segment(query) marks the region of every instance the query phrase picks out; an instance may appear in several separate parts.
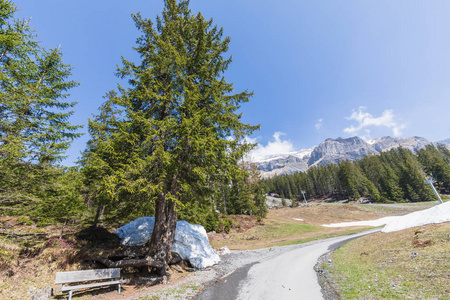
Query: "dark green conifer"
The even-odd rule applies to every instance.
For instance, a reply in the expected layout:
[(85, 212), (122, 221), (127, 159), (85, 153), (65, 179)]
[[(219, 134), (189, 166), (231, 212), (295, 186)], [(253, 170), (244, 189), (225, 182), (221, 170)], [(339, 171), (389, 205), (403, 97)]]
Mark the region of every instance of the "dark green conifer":
[[(250, 150), (250, 145), (241, 143), (242, 138), (258, 128), (241, 122), (241, 114), (236, 113), (243, 102), (247, 102), (252, 94), (247, 91), (234, 94), (232, 85), (223, 76), (232, 60), (226, 56), (230, 39), (223, 36), (223, 29), (213, 26), (212, 20), (205, 20), (202, 14), (192, 15), (189, 9), (189, 1), (166, 0), (163, 13), (156, 18), (156, 24), (138, 14), (132, 17), (142, 34), (138, 39), (135, 49), (141, 58), (138, 63), (123, 59), (118, 72), (119, 77), (128, 79), (129, 88), (119, 87), (119, 95), (109, 94), (108, 99), (121, 110), (105, 141), (86, 154), (97, 156), (91, 163), (100, 165), (107, 169), (107, 176), (98, 183), (97, 191), (118, 206), (130, 207), (144, 203), (154, 203), (156, 221), (152, 237), (149, 243), (148, 259), (162, 264), (158, 271), (164, 274), (168, 265), (174, 235), (178, 209), (198, 199), (212, 198), (214, 184), (239, 169), (238, 162), (246, 151)], [(91, 124), (101, 129), (101, 125)], [(112, 156), (112, 161), (105, 156)]]

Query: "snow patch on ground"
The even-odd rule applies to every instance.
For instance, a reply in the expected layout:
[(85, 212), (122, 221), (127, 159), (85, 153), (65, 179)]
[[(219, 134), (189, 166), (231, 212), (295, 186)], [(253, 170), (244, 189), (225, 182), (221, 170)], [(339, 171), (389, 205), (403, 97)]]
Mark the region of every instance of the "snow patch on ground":
[[(192, 225), (185, 221), (178, 221), (175, 233), (174, 244), (173, 242), (172, 251), (178, 253), (182, 259), (187, 260), (195, 267), (201, 269), (214, 265), (220, 261), (220, 257), (215, 253), (210, 245), (206, 232), (203, 226), (199, 225)], [(150, 239), (153, 231), (155, 221), (155, 217), (141, 217), (117, 229), (114, 233), (121, 238), (121, 244), (125, 246), (142, 246)]]
[(387, 225), (380, 231), (385, 232), (392, 232), (402, 230), (408, 228), (431, 224), (436, 224), (446, 222), (450, 222), (450, 202), (445, 202), (447, 203), (440, 204), (425, 210), (415, 212), (402, 216), (386, 217), (375, 220), (351, 222), (337, 223), (321, 225), (325, 227), (339, 227), (362, 226), (376, 226)]
[(303, 219), (295, 218), (293, 218), (294, 220), (299, 221), (303, 221)]
[(343, 227), (364, 226), (373, 226), (375, 227), (387, 224), (389, 222), (399, 217), (392, 216), (394, 217), (386, 217), (374, 220), (362, 221), (347, 222), (339, 223), (325, 224), (321, 226), (325, 227)]

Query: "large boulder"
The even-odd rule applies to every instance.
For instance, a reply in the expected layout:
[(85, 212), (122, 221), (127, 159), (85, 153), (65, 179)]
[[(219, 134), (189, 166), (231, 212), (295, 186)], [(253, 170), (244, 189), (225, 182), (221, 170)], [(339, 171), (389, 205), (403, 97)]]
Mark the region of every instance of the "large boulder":
[[(172, 251), (178, 253), (182, 259), (187, 260), (191, 263), (191, 265), (199, 269), (214, 265), (220, 261), (219, 256), (215, 253), (210, 245), (206, 232), (203, 226), (199, 225), (192, 225), (185, 221), (178, 221), (176, 228), (174, 242), (172, 247)], [(121, 244), (125, 246), (143, 246), (150, 238), (154, 227), (155, 219), (154, 217), (141, 217), (117, 229), (114, 233), (121, 238)]]

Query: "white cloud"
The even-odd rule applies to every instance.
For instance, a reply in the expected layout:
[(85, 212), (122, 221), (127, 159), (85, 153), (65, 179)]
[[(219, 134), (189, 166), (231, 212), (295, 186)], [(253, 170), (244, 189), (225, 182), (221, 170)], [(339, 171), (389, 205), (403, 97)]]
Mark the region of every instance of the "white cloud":
[[(269, 141), (267, 145), (265, 146), (258, 144), (256, 148), (250, 152), (249, 156), (252, 161), (260, 161), (276, 156), (289, 153), (294, 151), (294, 146), (290, 140), (282, 140), (280, 137), (287, 134), (280, 132), (275, 132), (273, 136), (273, 141)], [(256, 139), (246, 138), (250, 142), (256, 142)]]
[(384, 111), (380, 117), (373, 117), (370, 113), (366, 112), (367, 108), (363, 106), (359, 106), (358, 110), (353, 110), (350, 117), (346, 117), (347, 120), (353, 120), (357, 122), (357, 126), (351, 125), (350, 127), (344, 128), (344, 133), (354, 134), (358, 134), (363, 128), (367, 134), (371, 134), (368, 128), (373, 126), (378, 127), (386, 127), (392, 130), (392, 134), (395, 136), (400, 136), (402, 130), (406, 127), (404, 124), (400, 124), (394, 121), (394, 115), (393, 110), (388, 109)]
[(318, 119), (317, 123), (315, 125), (316, 130), (317, 130), (321, 129), (322, 125), (323, 119)]

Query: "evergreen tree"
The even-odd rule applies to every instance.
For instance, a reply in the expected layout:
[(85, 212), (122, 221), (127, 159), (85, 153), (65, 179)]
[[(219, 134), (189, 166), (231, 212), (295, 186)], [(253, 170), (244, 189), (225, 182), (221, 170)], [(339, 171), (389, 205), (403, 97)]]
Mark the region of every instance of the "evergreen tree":
[(382, 177), (380, 178), (380, 182), (381, 196), (383, 201), (392, 201), (399, 202), (403, 200), (404, 196), (401, 188), (400, 187), (399, 178), (395, 173), (390, 166), (384, 164), (382, 172)]
[[(52, 189), (52, 183), (59, 182), (57, 178), (65, 171), (55, 166), (63, 157), (64, 152), (69, 146), (71, 141), (81, 135), (75, 131), (81, 126), (71, 125), (68, 120), (72, 113), (71, 109), (76, 103), (66, 101), (70, 89), (79, 84), (69, 79), (72, 67), (63, 63), (59, 48), (47, 50), (40, 46), (29, 24), (29, 20), (14, 20), (14, 13), (18, 10), (10, 1), (0, 0), (0, 174), (0, 205), (7, 209), (13, 209), (17, 213), (35, 214), (39, 211), (46, 216), (57, 212), (54, 205), (59, 204), (54, 198), (49, 198), (43, 190)], [(64, 200), (67, 207), (74, 207)], [(74, 199), (73, 205), (79, 201)]]
[(260, 219), (265, 218), (267, 214), (267, 210), (266, 197), (264, 194), (264, 187), (262, 182), (260, 178), (260, 173), (257, 168), (256, 164), (252, 164), (250, 174), (250, 183), (252, 191), (253, 197), (254, 214)]
[(401, 160), (398, 165), (400, 173), (399, 179), (399, 183), (404, 193), (405, 198), (412, 201), (432, 201), (434, 198), (434, 194), (429, 185), (425, 183), (425, 179), (421, 171), (421, 167), (417, 159), (410, 150), (405, 149), (400, 147), (396, 150), (398, 153)]
[(77, 103), (64, 101), (68, 96), (67, 91), (79, 84), (68, 79), (71, 74), (71, 67), (63, 63), (59, 48), (47, 50), (41, 47), (36, 40), (27, 20), (13, 20), (13, 15), (16, 10), (15, 6), (10, 2), (2, 0), (0, 4), (0, 122), (0, 160), (14, 162), (52, 163), (61, 159), (62, 153), (68, 148), (71, 140), (81, 135), (75, 132), (80, 126), (71, 125), (68, 120), (73, 111), (64, 111), (71, 108)]
[(440, 150), (431, 145), (427, 145), (424, 149), (417, 150), (418, 159), (423, 167), (428, 176), (433, 177), (436, 181), (437, 186), (441, 191), (445, 191), (450, 190), (450, 165), (447, 161), (446, 149), (441, 147)]
[(359, 179), (357, 174), (353, 165), (350, 161), (346, 160), (339, 163), (339, 177), (343, 187), (346, 191), (349, 198), (356, 199), (361, 196), (360, 192), (361, 188), (359, 185)]
[[(162, 16), (156, 18), (156, 27), (150, 20), (142, 18), (139, 14), (132, 16), (142, 35), (138, 38), (136, 49), (141, 59), (138, 64), (124, 59), (118, 73), (119, 77), (129, 79), (129, 88), (119, 87), (119, 95), (110, 94), (109, 100), (122, 110), (104, 142), (86, 155), (96, 155), (100, 159), (91, 162), (95, 164), (110, 164), (103, 153), (107, 153), (117, 159), (109, 169), (107, 178), (101, 180), (98, 190), (112, 201), (125, 200), (121, 195), (132, 195), (133, 203), (154, 201), (155, 213), (155, 226), (149, 245), (150, 249), (147, 258), (140, 263), (156, 267), (161, 274), (165, 274), (170, 258), (177, 217), (177, 210), (198, 199), (211, 199), (213, 184), (239, 169), (238, 162), (251, 145), (241, 143), (242, 138), (258, 128), (240, 122), (241, 115), (236, 113), (242, 102), (247, 102), (252, 93), (245, 91), (233, 95), (233, 86), (222, 77), (232, 60), (223, 56), (228, 51), (229, 37), (223, 38), (223, 31), (199, 14), (194, 17), (188, 7), (189, 1), (166, 0)], [(129, 265), (126, 261), (122, 261), (119, 266)]]

